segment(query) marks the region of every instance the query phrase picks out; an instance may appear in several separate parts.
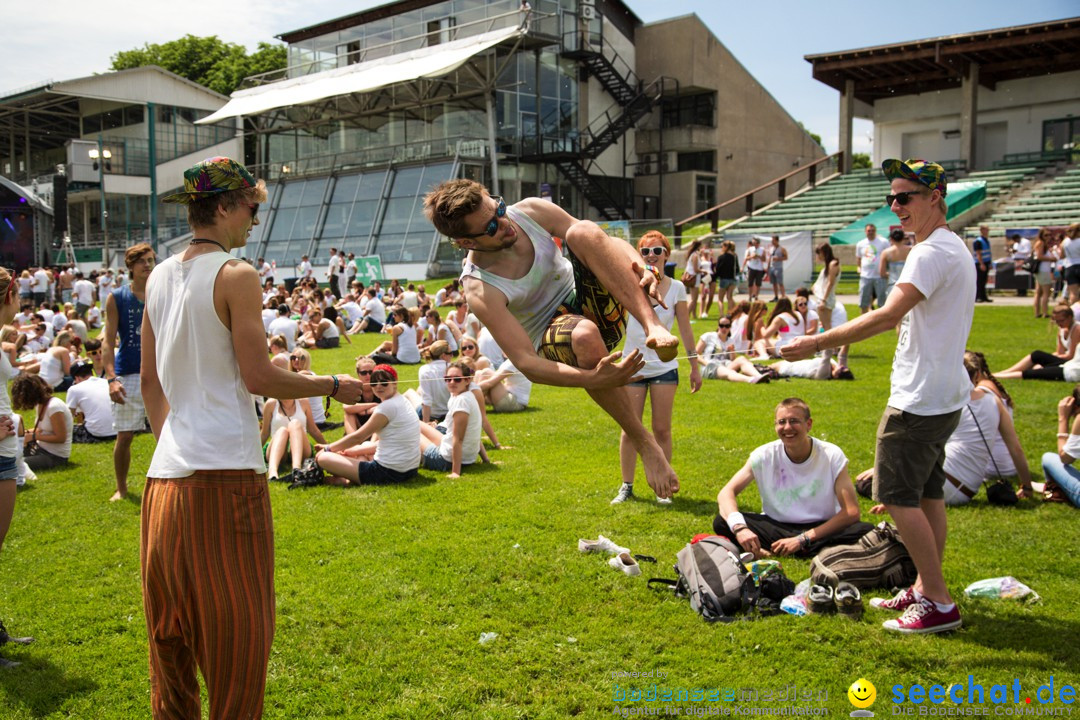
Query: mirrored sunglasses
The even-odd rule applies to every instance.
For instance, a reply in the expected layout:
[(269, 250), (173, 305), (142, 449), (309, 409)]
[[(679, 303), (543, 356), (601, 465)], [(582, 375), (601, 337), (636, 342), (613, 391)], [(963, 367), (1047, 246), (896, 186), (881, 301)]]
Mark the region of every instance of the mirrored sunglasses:
[(506, 215), (506, 206), (505, 202), (501, 196), (491, 196), (498, 201), (496, 212), (485, 228), (482, 233), (462, 235), (461, 238), (466, 239), (476, 239), (483, 236), (487, 236), (494, 237), (498, 231), (498, 220)]

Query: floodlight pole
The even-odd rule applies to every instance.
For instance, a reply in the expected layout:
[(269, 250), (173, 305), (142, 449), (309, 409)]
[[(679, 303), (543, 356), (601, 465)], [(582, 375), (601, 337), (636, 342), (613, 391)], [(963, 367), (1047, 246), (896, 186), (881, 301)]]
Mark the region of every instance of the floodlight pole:
[(105, 159), (102, 135), (99, 133), (97, 141), (97, 162), (99, 178), (99, 184), (101, 208), (101, 222), (103, 234), (103, 262), (105, 267), (109, 268), (109, 242), (107, 224), (106, 194), (104, 184), (104, 171)]

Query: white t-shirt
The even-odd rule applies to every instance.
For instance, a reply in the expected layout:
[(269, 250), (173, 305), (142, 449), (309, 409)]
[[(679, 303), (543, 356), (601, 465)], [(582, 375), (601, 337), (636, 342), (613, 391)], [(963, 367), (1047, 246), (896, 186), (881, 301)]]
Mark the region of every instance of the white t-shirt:
[(109, 393), (109, 383), (103, 378), (92, 376), (85, 380), (71, 386), (65, 395), (68, 408), (83, 415), (86, 428), (91, 434), (97, 437), (110, 437), (116, 435), (111, 408), (112, 404)]
[[(11, 418), (17, 429), (18, 414), (14, 412), (8, 392), (8, 382), (19, 375), (20, 370), (11, 365), (7, 353), (0, 352), (0, 417), (6, 416)], [(18, 450), (18, 440), (15, 434), (0, 440), (0, 457), (16, 457)]]
[(406, 472), (417, 469), (420, 463), (419, 437), (420, 433), (419, 420), (411, 403), (402, 395), (398, 393), (378, 405), (372, 412), (387, 417), (388, 423), (379, 433), (379, 440), (375, 454), (374, 460), (386, 468), (400, 472)]
[(277, 310), (273, 308), (265, 308), (261, 311), (261, 315), (264, 327), (264, 331), (269, 334), (271, 324), (278, 316)]
[(441, 340), (447, 342), (451, 353), (452, 353), (458, 350), (458, 343), (451, 328), (444, 322), (440, 323), (436, 332), (435, 341)]
[(747, 260), (746, 267), (749, 270), (761, 271), (765, 269), (763, 260), (765, 255), (764, 249), (759, 246), (752, 245), (747, 248), (746, 255)]
[(269, 335), (280, 335), (284, 336), (287, 344), (287, 349), (291, 352), (294, 348), (298, 330), (298, 323), (287, 316), (279, 316), (270, 323), (267, 331)]
[(840, 505), (835, 492), (835, 482), (838, 475), (847, 465), (847, 458), (838, 446), (812, 437), (812, 448), (809, 459), (797, 465), (788, 457), (780, 439), (756, 448), (751, 454), (750, 463), (762, 502), (763, 513), (773, 520), (789, 523), (820, 523), (840, 512)]
[(418, 295), (416, 291), (410, 291), (406, 290), (401, 296), (399, 301), (402, 306), (409, 309), (419, 308)]
[(94, 304), (94, 284), (88, 280), (84, 279), (75, 280), (73, 287), (73, 291), (76, 297), (77, 303), (88, 307)]
[(342, 304), (339, 309), (340, 312), (344, 313), (347, 325), (350, 327), (362, 318), (362, 311), (359, 305), (353, 301), (349, 301)]
[(963, 407), (968, 401), (972, 386), (963, 365), (963, 357), (972, 323), (976, 273), (967, 248), (959, 236), (944, 227), (938, 229), (911, 250), (897, 283), (910, 283), (925, 297), (902, 319), (893, 365), (889, 406), (921, 416), (934, 416), (953, 412)]
[(725, 347), (735, 345), (734, 339), (729, 335), (727, 342), (722, 341), (717, 332), (714, 331), (703, 334), (698, 340), (704, 343), (704, 347), (698, 362), (707, 362), (715, 357), (718, 359), (730, 359), (730, 354)]
[(1013, 255), (1013, 259), (1024, 259), (1030, 257), (1032, 253), (1032, 244), (1030, 239), (1022, 237), (1016, 244), (1014, 248)]
[(87, 319), (91, 328), (96, 328), (100, 326), (101, 316), (101, 310), (96, 306), (92, 306), (87, 313)]
[(113, 277), (107, 274), (103, 274), (98, 277), (99, 297), (105, 298), (111, 291), (114, 283)]
[(873, 241), (865, 237), (856, 244), (856, 256), (860, 263), (860, 277), (867, 279), (876, 279), (881, 277), (879, 270), (879, 256), (890, 245), (887, 241), (875, 235)]
[[(435, 359), (418, 370), (418, 388), (422, 403), (430, 408), (430, 417), (435, 418), (441, 418), (446, 416), (450, 393), (444, 378), (448, 364), (443, 360)], [(410, 330), (407, 326), (405, 332)]]
[(302, 278), (310, 278), (313, 274), (313, 269), (311, 263), (308, 261), (302, 261), (298, 266), (301, 279)]
[(39, 269), (33, 273), (34, 282), (33, 291), (36, 293), (43, 293), (47, 292), (50, 280), (49, 274), (45, 270)]
[(55, 313), (51, 321), (54, 333), (54, 335), (59, 332), (67, 325), (68, 321), (66, 317), (61, 313)]
[(50, 434), (54, 432), (51, 420), (52, 415), (58, 413), (63, 414), (66, 427), (65, 441), (58, 443), (38, 440), (39, 446), (54, 455), (63, 458), (70, 458), (73, 432), (73, 425), (71, 411), (63, 401), (56, 397), (52, 397), (49, 402), (37, 426), (40, 432)]
[(517, 402), (524, 406), (528, 405), (529, 400), (533, 383), (519, 371), (516, 368), (508, 359), (499, 366), (498, 371), (511, 373), (503, 380), (504, 385), (512, 394)]
[(456, 422), (467, 422), (466, 430), (462, 443), (462, 465), (468, 465), (474, 463), (479, 453), (481, 438), (481, 415), (479, 405), (471, 392), (467, 391), (451, 397), (448, 403), (446, 418), (447, 432), (439, 448), (440, 455), (448, 462), (452, 462), (452, 456), (454, 441), (454, 429)]
[[(660, 361), (655, 351), (645, 346), (646, 337), (644, 329), (634, 317), (630, 316), (627, 322), (625, 335), (626, 339), (623, 350), (624, 356), (629, 354), (634, 349), (641, 351), (646, 364), (641, 374), (645, 379), (658, 376), (678, 368), (679, 363), (677, 359), (665, 362)], [(684, 283), (669, 279), (669, 286), (664, 296), (664, 301), (668, 307), (664, 308), (658, 305), (654, 306), (658, 319), (664, 327), (670, 330), (675, 322), (675, 311), (677, 303), (687, 301), (687, 292)]]
[(506, 357), (488, 329), (484, 327), (479, 332), (476, 339), (479, 351), (485, 357), (495, 366), (499, 365)]
[(368, 299), (363, 305), (370, 319), (381, 324), (385, 324), (387, 315), (386, 312), (386, 305), (376, 297)]

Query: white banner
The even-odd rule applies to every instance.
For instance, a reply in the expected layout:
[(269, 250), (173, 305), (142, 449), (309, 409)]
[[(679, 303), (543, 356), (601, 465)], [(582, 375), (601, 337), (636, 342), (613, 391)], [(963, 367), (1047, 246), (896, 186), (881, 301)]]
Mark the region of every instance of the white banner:
[[(809, 288), (813, 282), (814, 258), (812, 231), (800, 231), (795, 233), (779, 235), (780, 245), (787, 250), (788, 260), (784, 262), (784, 282), (785, 292), (790, 295), (801, 286)], [(771, 251), (771, 235), (741, 234), (726, 233), (723, 238), (735, 243), (737, 257), (741, 268), (746, 249), (752, 236), (758, 238), (767, 256)], [(761, 289), (762, 298), (771, 297), (771, 284), (766, 276)], [(740, 292), (746, 292), (745, 281), (740, 286)]]

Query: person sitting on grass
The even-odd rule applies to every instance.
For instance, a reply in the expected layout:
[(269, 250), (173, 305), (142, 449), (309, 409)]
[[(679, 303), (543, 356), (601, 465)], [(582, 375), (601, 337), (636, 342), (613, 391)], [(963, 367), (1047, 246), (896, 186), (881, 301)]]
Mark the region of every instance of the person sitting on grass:
[(510, 413), (524, 411), (528, 406), (529, 400), (533, 383), (513, 366), (511, 361), (505, 360), (496, 371), (490, 368), (477, 372), (477, 382), (484, 395), (486, 403), (492, 405), (492, 412), (499, 413)]
[[(325, 432), (342, 426), (342, 423), (329, 422), (327, 415), (327, 407), (329, 403), (326, 397), (316, 395), (308, 398), (312, 416), (318, 429)], [(315, 376), (310, 367), (312, 363), (310, 353), (302, 348), (298, 347), (289, 354), (289, 370), (302, 375)]]
[(428, 360), (427, 364), (420, 368), (418, 374), (418, 394), (411, 390), (405, 395), (416, 405), (418, 417), (425, 423), (432, 421), (441, 421), (446, 416), (447, 406), (451, 395), (450, 390), (445, 381), (446, 372), (453, 360), (447, 342), (437, 341), (424, 350), (423, 357)]
[(419, 345), (420, 331), (415, 325), (409, 310), (398, 305), (391, 310), (391, 320), (384, 328), (384, 332), (391, 334), (391, 340), (382, 342), (369, 356), (379, 364), (418, 364), (421, 360)]
[(362, 384), (361, 396), (357, 403), (343, 406), (343, 413), (344, 425), (346, 434), (355, 432), (369, 420), (374, 409), (381, 401), (372, 384), (372, 373), (377, 364), (370, 357), (361, 356), (356, 359), (355, 369), (357, 376)]
[(72, 362), (72, 355), (71, 351), (74, 334), (65, 331), (57, 334), (51, 347), (41, 354), (39, 375), (48, 383), (54, 392), (65, 392), (71, 385), (72, 380), (70, 370)]
[(336, 311), (334, 313), (334, 319), (324, 315), (322, 310), (312, 304), (308, 311), (309, 320), (304, 325), (304, 332), (297, 342), (301, 347), (327, 349), (339, 347), (342, 333), (335, 322), (337, 318)]
[(450, 478), (460, 477), (463, 468), (475, 462), (481, 450), (481, 414), (477, 401), (469, 388), (472, 378), (472, 370), (467, 364), (455, 362), (446, 369), (444, 378), (451, 395), (446, 413), (447, 427), (445, 435), (435, 428), (424, 423), (419, 424), (421, 432), (419, 446), (422, 454), (421, 463), (425, 469), (448, 473)]
[[(859, 520), (860, 512), (855, 490), (848, 473), (848, 461), (842, 450), (834, 444), (809, 436), (813, 425), (809, 406), (801, 399), (792, 397), (781, 401), (776, 408), (774, 428), (779, 439), (754, 449), (746, 463), (721, 490), (718, 496), (719, 513), (713, 521), (714, 533), (728, 538), (757, 558), (773, 555), (790, 555), (810, 557), (826, 546), (854, 543), (874, 526)], [(737, 496), (755, 481), (764, 511), (760, 514), (739, 512)]]
[(769, 382), (768, 377), (759, 373), (750, 360), (744, 356), (737, 355), (735, 349), (735, 341), (732, 335), (732, 319), (722, 316), (719, 320), (716, 331), (704, 333), (699, 339), (695, 347), (695, 351), (704, 367), (702, 374), (703, 379), (717, 379), (747, 383)]
[(461, 338), (460, 343), (460, 355), (462, 359), (470, 359), (473, 363), (474, 371), (478, 373), (483, 370), (492, 368), (490, 360), (481, 353), (476, 338), (468, 334), (464, 334)]
[(66, 403), (77, 421), (73, 430), (73, 443), (88, 444), (115, 440), (116, 434), (112, 411), (112, 403), (109, 391), (109, 383), (103, 378), (94, 375), (92, 363), (87, 362), (76, 362), (71, 369), (73, 383), (66, 395)]
[(52, 387), (38, 375), (20, 375), (11, 383), (11, 398), (14, 409), (22, 411), (32, 409), (36, 410), (35, 426), (24, 434), (25, 461), (28, 467), (35, 472), (69, 464), (71, 452), (73, 425), (71, 412), (63, 401), (53, 396)]
[(377, 296), (376, 290), (373, 286), (367, 290), (363, 302), (363, 306), (361, 311), (362, 317), (348, 332), (352, 333), (378, 333), (382, 332), (387, 319), (387, 306)]
[(1042, 468), (1045, 478), (1045, 484), (1043, 488), (1044, 500), (1051, 502), (1067, 502), (1080, 509), (1080, 471), (1073, 466), (1080, 453), (1080, 385), (1077, 385), (1069, 396), (1062, 398), (1057, 405), (1057, 452), (1047, 452), (1042, 457)]
[(291, 458), (291, 468), (295, 471), (301, 467), (304, 459), (313, 455), (312, 446), (306, 435), (310, 435), (317, 443), (325, 443), (325, 439), (313, 419), (309, 399), (279, 399), (269, 398), (264, 405), (260, 440), (263, 444), (263, 451), (268, 467), (267, 476), (269, 480), (278, 480), (281, 461), (288, 451)]
[(782, 297), (777, 302), (760, 336), (754, 343), (754, 349), (758, 358), (765, 359), (772, 357), (779, 357), (779, 349), (796, 337), (806, 334), (802, 314), (795, 311), (790, 298)]
[(1052, 319), (1058, 329), (1055, 352), (1051, 354), (1040, 350), (1035, 350), (1007, 369), (996, 373), (998, 379), (1032, 379), (1077, 381), (1080, 374), (1080, 358), (1077, 354), (1077, 347), (1080, 342), (1080, 323), (1076, 322), (1072, 309), (1067, 303), (1059, 303), (1052, 312)]

